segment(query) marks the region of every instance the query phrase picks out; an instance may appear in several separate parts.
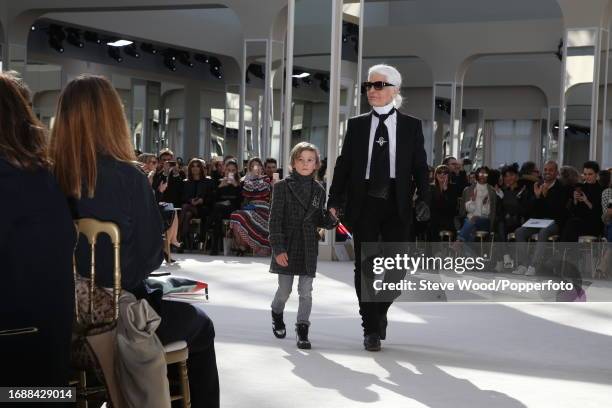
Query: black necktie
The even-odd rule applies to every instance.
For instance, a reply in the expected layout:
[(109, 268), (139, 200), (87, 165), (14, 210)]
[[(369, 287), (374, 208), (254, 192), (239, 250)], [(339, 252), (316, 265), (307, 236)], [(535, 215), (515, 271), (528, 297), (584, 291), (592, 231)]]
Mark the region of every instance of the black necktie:
[(384, 121), (396, 112), (394, 107), (386, 114), (378, 114), (375, 110), (371, 113), (378, 118), (379, 122), (375, 133), (370, 164), (370, 168), (368, 188), (368, 195), (375, 197), (387, 199), (389, 194), (390, 172), (389, 133)]

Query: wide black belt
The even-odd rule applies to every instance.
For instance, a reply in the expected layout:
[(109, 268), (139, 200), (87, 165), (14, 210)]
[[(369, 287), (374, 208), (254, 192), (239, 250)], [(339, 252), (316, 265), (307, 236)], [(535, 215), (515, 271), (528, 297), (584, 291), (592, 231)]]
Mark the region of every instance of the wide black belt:
[(375, 198), (387, 200), (391, 198), (395, 197), (396, 192), (395, 179), (390, 179), (388, 184), (384, 185), (376, 185), (368, 180), (366, 180), (366, 185), (367, 195)]

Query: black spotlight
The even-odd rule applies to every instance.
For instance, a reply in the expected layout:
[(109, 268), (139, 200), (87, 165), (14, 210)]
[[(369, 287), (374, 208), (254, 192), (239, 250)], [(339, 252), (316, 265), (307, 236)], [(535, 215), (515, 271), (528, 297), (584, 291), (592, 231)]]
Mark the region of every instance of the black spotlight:
[(201, 54), (194, 54), (194, 59), (198, 62), (206, 64), (210, 63), (209, 62), (209, 58), (207, 55)]
[(140, 48), (143, 51), (154, 55), (158, 53), (158, 50), (150, 43), (142, 43)]
[(37, 27), (34, 25), (31, 26), (31, 31), (36, 31)]
[(119, 63), (123, 61), (120, 50), (118, 47), (108, 46), (108, 55), (112, 58), (117, 62), (119, 62)]
[(67, 36), (67, 42), (74, 46), (78, 48), (83, 48), (84, 44), (80, 37), (80, 33), (78, 29), (72, 28), (66, 28)]
[(49, 45), (59, 53), (63, 53), (64, 51), (63, 42), (66, 37), (66, 35), (63, 30), (61, 26), (53, 24), (49, 26)]
[(84, 33), (84, 37), (85, 41), (97, 44), (97, 45), (101, 45), (103, 43), (96, 32), (89, 31), (85, 31)]
[(215, 57), (209, 57), (210, 73), (214, 76), (220, 79), (222, 78), (221, 71), (221, 62)]
[(123, 49), (125, 53), (126, 54), (134, 58), (140, 58), (140, 54), (137, 49), (134, 43), (130, 45), (126, 46)]
[(164, 65), (170, 70), (174, 72), (177, 68), (176, 67), (176, 58), (173, 56), (168, 54), (164, 56)]
[(180, 63), (191, 68), (195, 65), (193, 63), (190, 59), (190, 56), (188, 52), (179, 52), (177, 56)]

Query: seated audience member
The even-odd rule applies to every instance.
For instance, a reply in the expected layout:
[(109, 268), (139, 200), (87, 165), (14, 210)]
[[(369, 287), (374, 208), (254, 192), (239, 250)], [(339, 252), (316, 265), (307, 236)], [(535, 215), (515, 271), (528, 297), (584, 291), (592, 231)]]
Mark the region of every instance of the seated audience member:
[(563, 228), (567, 219), (567, 205), (569, 198), (569, 191), (566, 186), (562, 185), (557, 178), (558, 174), (558, 164), (554, 161), (547, 161), (544, 166), (543, 182), (533, 183), (533, 195), (528, 203), (527, 218), (550, 219), (554, 221), (546, 228), (539, 228), (520, 227), (515, 230), (516, 243), (526, 243), (533, 234), (537, 234), (537, 241), (534, 255), (528, 259), (525, 245), (518, 245), (518, 267), (512, 272), (518, 274), (535, 275), (538, 266), (542, 263), (545, 246), (549, 237), (553, 235), (559, 235)]
[(220, 181), (225, 175), (225, 166), (223, 160), (218, 157), (214, 157), (211, 162), (211, 170), (209, 174), (215, 185), (217, 187)]
[(1, 386), (67, 386), (69, 378), (70, 347), (74, 312), (74, 285), (72, 271), (72, 257), (76, 234), (67, 202), (50, 170), (46, 132), (31, 110), (27, 98), (27, 90), (19, 78), (7, 73), (0, 73), (0, 198), (0, 255), (3, 262), (1, 270), (3, 293), (0, 297), (0, 332), (36, 327), (37, 332), (0, 336), (1, 361), (0, 382)]
[(449, 168), (445, 165), (440, 165), (435, 169), (434, 178), (434, 184), (430, 185), (431, 192), (430, 213), (430, 217), (428, 233), (428, 239), (431, 243), (440, 241), (439, 231), (446, 230), (455, 233), (455, 227), (454, 220), (457, 214), (457, 195), (455, 191), (456, 185), (450, 183)]
[(267, 177), (274, 183), (274, 173), (276, 173), (278, 169), (277, 160), (273, 158), (268, 158), (265, 160), (264, 167), (264, 171)]
[(190, 222), (192, 218), (201, 218), (201, 226), (204, 225), (206, 217), (209, 215), (214, 199), (214, 182), (207, 175), (204, 161), (200, 159), (195, 158), (191, 159), (187, 167), (187, 178), (184, 182), (183, 191), (183, 204), (181, 214), (181, 235), (184, 243), (186, 242), (189, 231)]
[(602, 216), (602, 220), (604, 224), (604, 236), (606, 237), (608, 244), (607, 244), (602, 258), (596, 268), (596, 274), (595, 278), (604, 278), (610, 275), (611, 271), (612, 250), (608, 247), (612, 241), (612, 189), (609, 184), (607, 188), (603, 191), (601, 200)]
[(610, 184), (611, 177), (610, 172), (609, 170), (600, 170), (598, 174), (598, 182), (602, 188), (602, 190), (604, 190), (608, 188)]
[(539, 170), (534, 162), (528, 161), (523, 163), (519, 172), (519, 179), (518, 184), (522, 187), (523, 185), (526, 186), (527, 190), (532, 191), (534, 183), (540, 182), (540, 174)]
[(245, 177), (248, 172), (248, 165), (249, 161), (248, 159), (244, 159), (242, 165), (243, 166), (241, 171), (240, 172), (240, 176), (241, 178)]
[(486, 167), (482, 167), (476, 170), (477, 178), (477, 183), (464, 189), (462, 200), (463, 204), (460, 210), (461, 215), (465, 217), (464, 224), (458, 234), (458, 241), (473, 241), (475, 231), (479, 230), (490, 231), (491, 226), (495, 225), (495, 220), (497, 201), (497, 195), (495, 189), (487, 183), (489, 169)]
[(459, 162), (456, 158), (452, 156), (448, 156), (443, 160), (442, 164), (447, 166), (449, 170), (449, 184), (454, 186), (453, 191), (457, 194), (457, 198), (460, 198), (462, 194), (464, 189), (469, 185), (468, 177), (466, 173), (462, 168)]
[(475, 186), (477, 182), (477, 175), (475, 171), (473, 171), (468, 174), (468, 186)]
[[(90, 217), (117, 223), (121, 233), (121, 257), (122, 289), (131, 292), (138, 298), (146, 298), (162, 318), (156, 333), (163, 345), (180, 340), (186, 341), (189, 349), (188, 367), (192, 407), (219, 407), (219, 387), (214, 345), (214, 332), (213, 323), (203, 310), (188, 303), (161, 300), (160, 293), (147, 289), (144, 279), (162, 263), (162, 225), (155, 199), (145, 176), (135, 164), (129, 131), (119, 96), (108, 80), (100, 76), (82, 75), (68, 83), (60, 95), (51, 140), (51, 152), (55, 174), (63, 191), (73, 201), (75, 218)], [(113, 280), (113, 260), (110, 240), (104, 235), (98, 239), (96, 256), (97, 276), (102, 287), (111, 287)], [(85, 239), (82, 235), (77, 248), (76, 260), (79, 274), (89, 276), (90, 251)]]
[(254, 158), (249, 161), (247, 166), (248, 172), (245, 177), (242, 186), (243, 206), (241, 210), (235, 211), (231, 214), (231, 226), (235, 242), (241, 253), (250, 250), (255, 254), (261, 256), (269, 256), (271, 252), (269, 237), (270, 197), (272, 189), (270, 179), (263, 172), (263, 164), (259, 158)]
[(562, 185), (566, 186), (566, 188), (573, 190), (576, 185), (580, 183), (581, 179), (580, 173), (578, 171), (575, 167), (566, 165), (567, 166), (562, 166), (559, 172), (559, 180)]
[[(158, 161), (161, 166), (159, 167), (157, 172), (154, 177), (153, 184), (153, 188), (160, 193), (159, 200), (160, 201), (173, 204), (175, 208), (181, 208), (182, 204), (182, 193), (183, 181), (186, 176), (182, 171), (174, 157), (174, 153), (168, 149), (162, 149), (158, 157)], [(162, 183), (166, 183), (166, 187), (163, 192), (158, 190)]]
[(506, 166), (502, 169), (503, 185), (502, 189), (503, 195), (501, 199), (501, 209), (500, 236), (501, 240), (505, 240), (508, 233), (512, 233), (526, 221), (528, 206), (534, 190), (529, 190), (526, 184), (519, 185), (518, 180), (518, 164)]
[(148, 153), (142, 153), (137, 156), (138, 163), (141, 163), (141, 168), (146, 175), (151, 185), (153, 183), (153, 179), (157, 171), (157, 167), (158, 163), (157, 158), (154, 154)]
[(219, 184), (216, 190), (215, 197), (215, 201), (211, 213), (206, 222), (206, 230), (213, 229), (213, 236), (211, 250), (211, 255), (217, 255), (222, 244), (222, 237), (223, 220), (230, 218), (231, 213), (239, 209), (241, 200), (241, 188), (239, 178), (237, 162), (233, 159), (229, 159), (224, 166), (225, 172), (225, 176), (219, 180)]
[[(496, 212), (494, 217), (495, 221), (495, 224), (490, 225), (490, 231), (496, 234), (500, 232), (501, 227), (500, 226), (503, 221), (503, 218), (501, 202), (504, 196), (503, 188), (503, 179), (501, 175), (501, 171), (497, 169), (489, 169), (487, 183), (495, 190), (497, 203), (496, 208)], [(497, 236), (498, 241), (503, 241), (504, 238)]]
[(185, 175), (180, 169), (174, 159), (174, 153), (168, 149), (163, 149), (158, 156), (158, 166), (157, 171), (153, 178), (152, 186), (155, 192), (156, 197), (165, 225), (164, 257), (167, 263), (173, 263), (176, 261), (171, 258), (171, 247), (181, 248), (181, 243), (178, 242), (178, 237), (179, 221), (176, 209), (182, 209), (182, 185)]
[(572, 199), (569, 206), (569, 217), (563, 229), (561, 237), (561, 241), (566, 242), (577, 242), (580, 235), (589, 235), (598, 237), (602, 235), (603, 231), (603, 226), (601, 218), (602, 211), (601, 204), (602, 188), (597, 180), (599, 169), (599, 165), (593, 161), (587, 161), (583, 166), (583, 183), (575, 184), (572, 194)]
[(327, 167), (327, 159), (326, 157), (321, 160), (321, 161), (319, 169), (317, 171), (317, 180), (319, 180), (323, 187), (326, 188), (327, 179), (326, 175)]

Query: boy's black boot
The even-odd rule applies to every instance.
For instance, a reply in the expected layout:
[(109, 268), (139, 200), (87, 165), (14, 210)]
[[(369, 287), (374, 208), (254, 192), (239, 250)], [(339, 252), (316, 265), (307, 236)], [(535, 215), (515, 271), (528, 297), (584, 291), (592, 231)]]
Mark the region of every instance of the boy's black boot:
[(309, 328), (308, 324), (302, 323), (297, 323), (296, 326), (297, 348), (302, 349), (311, 349), (311, 344), (308, 338), (308, 334)]
[(283, 313), (277, 314), (272, 311), (273, 330), (273, 334), (278, 338), (285, 338), (286, 334), (286, 328), (283, 319)]

